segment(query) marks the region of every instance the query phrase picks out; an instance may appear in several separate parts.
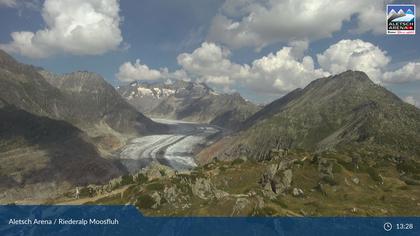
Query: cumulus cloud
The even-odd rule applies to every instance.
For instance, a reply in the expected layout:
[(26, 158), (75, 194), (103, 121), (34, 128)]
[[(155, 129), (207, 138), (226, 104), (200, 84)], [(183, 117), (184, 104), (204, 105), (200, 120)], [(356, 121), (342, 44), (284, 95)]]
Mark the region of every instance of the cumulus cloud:
[(420, 81), (420, 64), (419, 62), (413, 63), (415, 62), (410, 62), (405, 65), (399, 69), (398, 69), (394, 71), (384, 73), (383, 80), (384, 78), (384, 82), (391, 83), (401, 83), (415, 81)]
[(336, 74), (350, 69), (364, 71), (374, 82), (379, 84), (402, 83), (416, 81), (420, 80), (420, 62), (410, 62), (399, 68), (394, 71), (387, 70), (388, 65), (391, 60), (386, 51), (382, 50), (378, 47), (368, 42), (357, 39), (358, 40), (342, 40), (332, 45), (323, 52), (317, 55), (318, 62), (321, 68), (322, 69), (332, 74)]
[(256, 91), (268, 93), (277, 93), (284, 94), (298, 88), (304, 87), (311, 81), (315, 79), (329, 75), (329, 73), (324, 71), (321, 69), (315, 69), (314, 62), (311, 56), (303, 56), (303, 53), (306, 48), (295, 48), (303, 45), (295, 44), (293, 46), (285, 47), (278, 51), (274, 54), (272, 53), (257, 60), (253, 61), (250, 71), (250, 75), (247, 80), (247, 83), (250, 88)]
[(275, 94), (282, 95), (297, 88), (302, 88), (315, 79), (333, 74), (337, 74), (349, 70), (358, 70), (363, 71), (376, 83), (396, 83), (420, 80), (420, 63), (409, 63), (395, 71), (388, 71), (387, 67), (391, 60), (386, 51), (371, 43), (357, 39), (355, 40), (343, 40), (331, 45), (327, 49), (316, 56), (319, 67), (317, 67), (315, 59), (306, 54), (309, 43), (305, 40), (290, 42), (288, 46), (282, 48), (275, 52), (254, 60), (251, 64), (236, 64), (230, 60), (231, 51), (228, 49), (214, 43), (205, 42), (191, 53), (183, 53), (178, 56), (178, 61), (184, 76), (203, 81), (215, 85), (219, 85), (227, 89), (235, 88), (239, 85), (262, 94)]
[(169, 72), (166, 68), (158, 70), (153, 70), (137, 61), (135, 65), (127, 62), (122, 65), (117, 76), (122, 81), (161, 79), (172, 79), (195, 80), (208, 83), (225, 91), (235, 91), (235, 87), (240, 85), (252, 90), (263, 93), (278, 94), (284, 94), (299, 87), (303, 87), (312, 80), (329, 74), (321, 69), (315, 68), (313, 59), (309, 56), (303, 56), (308, 47), (308, 43), (304, 41), (296, 41), (276, 52), (255, 60), (250, 64), (239, 64), (232, 62), (229, 58), (231, 54), (230, 50), (210, 42), (204, 42), (201, 46), (190, 53), (183, 53), (177, 56), (177, 61), (181, 68), (174, 72)]
[(352, 31), (362, 32), (371, 31), (375, 33), (384, 33), (384, 14), (385, 4), (383, 0), (374, 0), (370, 1), (360, 0), (353, 0), (350, 5), (348, 0), (320, 0), (316, 1), (310, 0), (291, 1), (287, 0), (272, 0), (268, 1), (252, 0), (226, 0), (222, 6), (220, 12), (213, 18), (207, 39), (225, 44), (232, 48), (237, 48), (249, 46), (259, 49), (276, 42), (287, 42), (291, 40), (311, 40), (328, 37), (341, 29), (344, 22), (350, 20), (353, 15), (357, 22), (357, 27)]
[(16, 52), (28, 57), (37, 58), (43, 58), (61, 52), (79, 55), (95, 55), (102, 54), (108, 51), (117, 49), (123, 40), (119, 26), (121, 20), (119, 16), (119, 4), (118, 0), (45, 0), (42, 10), (42, 16), (46, 26), (45, 28), (34, 32), (23, 31), (19, 32), (14, 32), (11, 34), (12, 40), (9, 44), (0, 44), (0, 48), (10, 52)]
[(139, 59), (137, 59), (135, 63), (127, 62), (123, 63), (119, 68), (119, 72), (116, 75), (119, 80), (125, 82), (129, 82), (139, 80), (155, 80), (163, 78), (162, 72), (158, 70), (150, 69), (147, 65), (141, 64), (141, 63)]
[(134, 64), (127, 62), (122, 65), (117, 76), (121, 81), (167, 79), (178, 79), (205, 82), (223, 91), (234, 91), (239, 87), (248, 89), (262, 95), (274, 95), (281, 96), (297, 88), (302, 88), (315, 79), (343, 72), (347, 70), (358, 70), (366, 72), (375, 83), (388, 83), (405, 82), (415, 80), (420, 80), (420, 63), (409, 63), (395, 71), (387, 71), (387, 67), (391, 59), (386, 52), (371, 43), (356, 39), (358, 40), (342, 40), (330, 46), (314, 58), (307, 55), (308, 41), (293, 41), (277, 51), (256, 59), (249, 64), (239, 64), (230, 60), (231, 50), (211, 42), (204, 42), (201, 46), (189, 53), (178, 54), (177, 60), (180, 68), (172, 73), (166, 68), (155, 70), (143, 65), (138, 61)]
[(334, 74), (342, 72), (350, 69), (364, 71), (375, 82), (380, 84), (383, 72), (383, 71), (390, 61), (390, 57), (386, 55), (387, 53), (371, 43), (356, 39), (358, 40), (342, 40), (337, 43), (332, 45), (322, 53), (317, 55), (318, 61), (322, 69)]
[(410, 104), (414, 106), (420, 107), (420, 99), (417, 99), (412, 96), (407, 96), (402, 99), (405, 101), (405, 102)]
[(200, 47), (196, 49), (191, 53), (183, 53), (177, 56), (178, 63), (187, 74), (194, 79), (198, 79), (211, 84), (223, 86), (227, 86), (233, 83), (233, 80), (238, 78), (245, 77), (249, 70), (248, 66), (244, 66), (237, 64), (231, 62), (229, 58), (231, 52), (227, 49), (219, 46), (213, 43), (204, 42)]
[(290, 46), (283, 48), (276, 52), (255, 60), (250, 64), (238, 64), (231, 61), (230, 58), (231, 52), (227, 49), (213, 43), (205, 42), (191, 53), (183, 53), (178, 56), (178, 62), (181, 67), (190, 77), (213, 85), (220, 86), (226, 91), (232, 90), (232, 88), (239, 84), (257, 92), (270, 93), (285, 93), (297, 88), (305, 85), (312, 80), (327, 74), (321, 70), (314, 68), (313, 58), (303, 55), (309, 44), (305, 41), (290, 42)]

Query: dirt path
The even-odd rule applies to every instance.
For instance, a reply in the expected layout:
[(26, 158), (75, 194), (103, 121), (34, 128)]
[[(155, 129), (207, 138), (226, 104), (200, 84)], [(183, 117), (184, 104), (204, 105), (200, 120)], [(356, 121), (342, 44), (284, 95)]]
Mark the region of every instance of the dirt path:
[(82, 205), (88, 202), (96, 201), (102, 198), (118, 194), (121, 194), (131, 186), (132, 185), (128, 185), (121, 188), (117, 189), (105, 194), (99, 195), (93, 196), (95, 197), (90, 197), (75, 199), (64, 201), (54, 203), (54, 205)]

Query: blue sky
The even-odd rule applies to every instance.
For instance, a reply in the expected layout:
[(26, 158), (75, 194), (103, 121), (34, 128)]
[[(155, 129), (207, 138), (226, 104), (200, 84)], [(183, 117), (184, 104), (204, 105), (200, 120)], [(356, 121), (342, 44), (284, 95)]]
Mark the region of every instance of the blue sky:
[[(320, 1), (303, 0), (293, 3), (289, 1), (221, 0), (174, 0), (170, 1), (156, 0), (140, 1), (118, 0), (107, 0), (71, 1), (67, 0), (41, 1), (0, 0), (0, 47), (22, 62), (36, 65), (57, 73), (66, 73), (79, 70), (93, 71), (100, 74), (113, 85), (125, 83), (138, 79), (149, 80), (185, 79), (203, 81), (222, 92), (238, 91), (245, 97), (256, 102), (268, 102), (283, 95), (297, 87), (302, 87), (314, 79), (346, 69), (364, 69), (374, 81), (380, 83), (407, 101), (420, 107), (420, 41), (418, 35), (385, 35), (385, 7), (382, 0), (362, 1), (339, 0), (335, 1), (324, 0)], [(293, 13), (290, 9), (299, 9), (299, 14)], [(420, 6), (419, 1), (407, 1), (403, 3), (413, 2)], [(19, 33), (14, 39), (12, 32)]]

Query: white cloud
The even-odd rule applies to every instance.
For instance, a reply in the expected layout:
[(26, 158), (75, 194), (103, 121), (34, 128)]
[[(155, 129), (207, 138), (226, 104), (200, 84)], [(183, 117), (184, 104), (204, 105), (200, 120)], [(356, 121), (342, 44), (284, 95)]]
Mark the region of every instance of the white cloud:
[(10, 7), (14, 7), (17, 6), (17, 0), (0, 0), (0, 6)]
[(420, 62), (410, 62), (399, 68), (394, 71), (389, 71), (387, 68), (391, 58), (387, 56), (387, 52), (382, 50), (378, 47), (368, 42), (357, 39), (358, 40), (342, 40), (332, 45), (323, 52), (317, 55), (318, 63), (323, 70), (332, 74), (336, 74), (350, 69), (364, 71), (374, 82), (379, 84), (402, 83), (416, 81), (420, 81)]
[(43, 5), (42, 14), (46, 27), (35, 32), (21, 31), (23, 32), (14, 32), (11, 34), (13, 41), (7, 44), (1, 44), (0, 47), (6, 51), (19, 53), (25, 56), (36, 58), (44, 58), (59, 52), (69, 53), (77, 55), (95, 55), (102, 54), (108, 51), (117, 49), (123, 40), (119, 26), (120, 22), (119, 11), (119, 0), (46, 0)]
[(355, 0), (350, 2), (347, 0), (302, 0), (298, 1), (280, 0), (271, 0), (267, 1), (253, 0), (226, 0), (221, 9), (220, 13), (214, 16), (207, 39), (225, 44), (232, 48), (237, 48), (249, 46), (259, 49), (276, 42), (287, 42), (291, 40), (311, 40), (328, 37), (341, 29), (344, 22), (350, 20), (352, 16), (356, 16), (357, 26), (353, 31), (361, 32), (372, 31), (375, 33), (384, 33), (385, 4), (383, 0)]
[(415, 81), (420, 81), (420, 64), (419, 62), (413, 63), (415, 62), (410, 62), (395, 71), (385, 72), (383, 78), (384, 82), (391, 83), (401, 83)]
[(231, 53), (228, 49), (221, 47), (213, 43), (204, 42), (200, 47), (196, 49), (191, 53), (183, 53), (177, 56), (178, 63), (187, 74), (194, 79), (198, 79), (211, 84), (223, 86), (228, 86), (233, 83), (233, 80), (246, 76), (248, 72), (248, 67), (233, 63), (230, 61), (229, 57)]
[(139, 59), (137, 59), (135, 63), (127, 62), (123, 63), (119, 68), (119, 72), (116, 75), (119, 80), (125, 82), (129, 82), (139, 80), (155, 80), (163, 78), (161, 71), (150, 69), (147, 65), (141, 64)]
[(41, 2), (41, 0), (0, 0), (0, 7), (4, 7), (15, 8), (19, 9), (19, 16), (21, 16), (22, 12), (21, 10), (23, 9), (40, 10)]
[(308, 41), (293, 41), (287, 46), (260, 58), (256, 59), (251, 64), (238, 64), (230, 60), (231, 50), (211, 42), (204, 42), (201, 46), (190, 53), (183, 53), (177, 56), (177, 60), (180, 68), (172, 73), (166, 68), (155, 70), (143, 65), (138, 61), (134, 64), (127, 62), (122, 65), (117, 76), (121, 81), (164, 79), (178, 79), (205, 82), (223, 91), (234, 91), (239, 88), (244, 88), (265, 96), (281, 96), (297, 88), (302, 88), (315, 79), (343, 72), (347, 70), (358, 70), (366, 72), (375, 83), (390, 83), (411, 81), (420, 79), (420, 63), (410, 63), (395, 71), (385, 71), (391, 59), (385, 51), (370, 43), (358, 39), (356, 40), (342, 40), (330, 46), (317, 56), (319, 67), (316, 67), (315, 59), (307, 55)]
[(390, 57), (387, 56), (385, 51), (370, 43), (358, 39), (356, 40), (342, 40), (337, 43), (332, 45), (322, 53), (317, 55), (318, 61), (322, 69), (326, 70), (333, 74), (339, 73), (350, 69), (364, 71), (375, 83), (380, 83), (385, 68), (390, 61)]
[(301, 88), (307, 85), (311, 81), (315, 79), (329, 75), (329, 74), (321, 69), (315, 69), (313, 59), (309, 56), (303, 56), (303, 51), (300, 57), (297, 57), (294, 53), (297, 49), (292, 46), (290, 47), (285, 47), (274, 54), (270, 53), (270, 54), (254, 61), (251, 67), (251, 77), (248, 78), (247, 82), (253, 90), (261, 92), (267, 92), (284, 94), (297, 88)]
[(250, 65), (246, 64), (238, 64), (233, 62), (229, 59), (231, 52), (227, 49), (219, 46), (213, 43), (205, 42), (198, 48), (191, 53), (183, 53), (178, 56), (178, 62), (186, 73), (194, 79), (200, 80), (213, 85), (222, 86), (224, 91), (229, 91), (236, 85), (240, 85), (252, 90), (263, 93), (271, 93), (284, 94), (299, 87), (303, 87), (310, 81), (329, 74), (319, 69), (315, 69), (313, 59), (308, 56), (303, 56), (308, 47), (308, 42), (304, 41), (295, 41), (290, 43), (290, 47), (284, 47), (274, 54), (270, 54), (259, 59), (254, 60)]
[(415, 105), (416, 103), (416, 101), (413, 96), (408, 96), (404, 98), (405, 101), (410, 104)]
[(177, 56), (178, 63), (181, 67), (178, 71), (170, 72), (165, 68), (158, 70), (154, 70), (145, 65), (140, 64), (139, 60), (134, 64), (127, 62), (121, 65), (117, 77), (122, 81), (165, 79), (170, 79), (195, 80), (205, 82), (216, 87), (224, 91), (235, 91), (236, 86), (240, 85), (252, 90), (263, 93), (278, 94), (284, 94), (299, 87), (303, 87), (312, 80), (329, 74), (320, 69), (315, 69), (313, 58), (304, 55), (309, 43), (302, 41), (291, 42), (289, 47), (284, 47), (274, 54), (270, 53), (269, 55), (253, 61), (250, 65), (233, 63), (230, 59), (231, 52), (227, 49), (210, 42), (204, 42), (201, 46), (190, 53), (183, 53)]
[(408, 97), (404, 97), (403, 99), (405, 102), (417, 107), (420, 107), (420, 98), (418, 99), (417, 99), (412, 96), (406, 96)]

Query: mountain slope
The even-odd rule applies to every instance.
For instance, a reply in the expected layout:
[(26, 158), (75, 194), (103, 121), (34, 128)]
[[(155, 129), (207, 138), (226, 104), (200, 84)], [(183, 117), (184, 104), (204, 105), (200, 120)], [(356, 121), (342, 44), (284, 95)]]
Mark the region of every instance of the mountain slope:
[(0, 202), (7, 200), (15, 200), (23, 198), (48, 198), (75, 185), (83, 185), (91, 183), (102, 183), (125, 173), (124, 169), (114, 162), (110, 160), (102, 158), (89, 138), (79, 129), (64, 121), (54, 120), (47, 117), (37, 116), (12, 106), (0, 107), (0, 193)]
[(76, 123), (82, 126), (89, 126), (103, 122), (116, 131), (124, 133), (143, 134), (158, 132), (164, 130), (165, 127), (152, 121), (137, 111), (126, 102), (111, 85), (110, 85), (100, 76), (94, 73), (88, 72), (75, 72), (62, 75), (58, 75), (45, 71), (40, 71), (41, 75), (52, 85), (61, 91), (66, 97), (71, 106), (78, 108), (69, 111), (71, 119), (76, 120)]
[(19, 63), (3, 51), (0, 49), (0, 98), (3, 104), (9, 104), (38, 115), (49, 116), (57, 119), (61, 114), (65, 115), (65, 112), (61, 110), (66, 104), (64, 95), (58, 90), (45, 81), (43, 77), (37, 72), (38, 68), (31, 66)]
[(347, 71), (341, 74), (320, 79), (314, 81), (302, 90), (296, 90), (282, 98), (271, 103), (244, 122), (241, 131), (232, 137), (221, 141), (202, 153), (202, 158), (206, 159), (211, 155), (234, 158), (242, 155), (246, 155), (258, 159), (265, 159), (273, 148), (297, 148), (311, 151), (336, 150), (359, 152), (377, 151), (399, 155), (420, 155), (420, 109), (405, 103), (392, 93), (380, 86), (375, 84), (362, 72)]
[(237, 124), (249, 117), (258, 110), (257, 106), (245, 100), (238, 94), (219, 94), (214, 91), (204, 83), (188, 82), (177, 80), (172, 80), (171, 83), (157, 82), (152, 84), (144, 82), (134, 82), (128, 85), (119, 87), (117, 91), (131, 104), (140, 111), (151, 116), (165, 118), (193, 121), (198, 122), (209, 123), (233, 129), (237, 128)]
[(47, 116), (54, 119), (65, 120), (81, 128), (90, 127), (94, 124), (104, 123), (116, 131), (125, 133), (140, 134), (150, 133), (166, 129), (165, 127), (152, 121), (138, 112), (123, 100), (111, 85), (107, 84), (103, 78), (93, 73), (85, 72), (77, 72), (68, 74), (61, 76), (50, 73), (31, 66), (19, 63), (3, 51), (0, 50), (0, 98), (4, 103), (12, 105), (37, 115)]
[(79, 72), (63, 76), (46, 75), (50, 83), (39, 73), (40, 69), (32, 66), (19, 63), (6, 53), (0, 50), (0, 187), (1, 191), (0, 200), (33, 197), (49, 197), (58, 192), (76, 185), (103, 182), (126, 172), (121, 165), (111, 160), (113, 152), (123, 145), (125, 140), (131, 137), (165, 130), (166, 126), (155, 123), (138, 112), (122, 99), (112, 86), (108, 84), (100, 77), (91, 73)]

